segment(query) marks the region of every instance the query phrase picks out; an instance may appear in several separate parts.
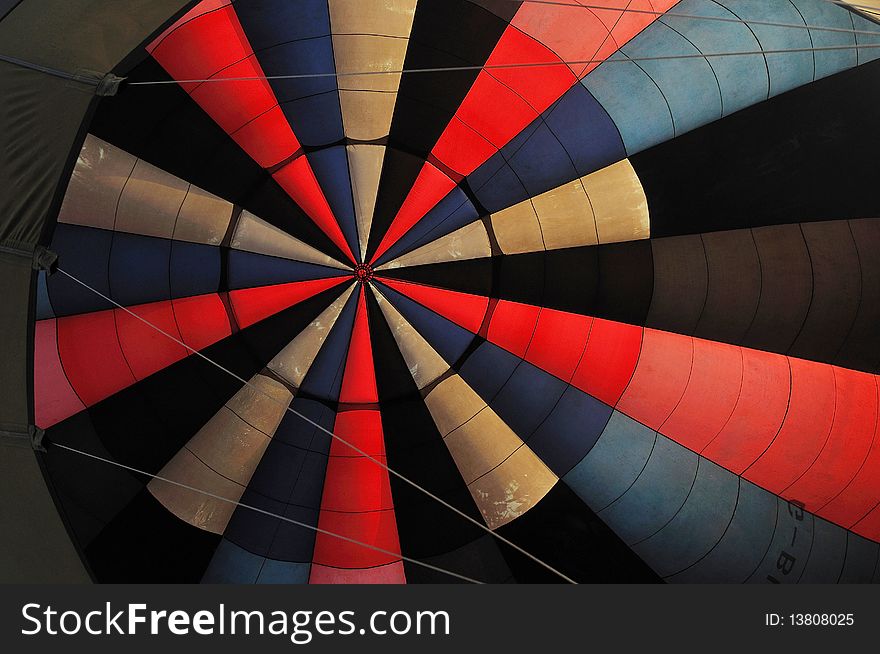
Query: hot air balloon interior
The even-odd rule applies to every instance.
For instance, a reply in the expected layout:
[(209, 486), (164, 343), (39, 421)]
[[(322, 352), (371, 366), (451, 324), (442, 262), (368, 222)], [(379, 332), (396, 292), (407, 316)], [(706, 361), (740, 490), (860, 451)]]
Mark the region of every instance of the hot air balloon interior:
[(876, 179), (880, 85), (880, 3), (795, 0), (203, 0), (177, 4), (123, 61), (118, 92), (94, 100), (78, 137), (45, 242), (61, 270), (38, 273), (31, 321), (33, 418), (48, 444), (39, 464), (71, 542), (93, 581), (321, 584), (487, 582), (850, 583), (880, 581), (880, 199)]

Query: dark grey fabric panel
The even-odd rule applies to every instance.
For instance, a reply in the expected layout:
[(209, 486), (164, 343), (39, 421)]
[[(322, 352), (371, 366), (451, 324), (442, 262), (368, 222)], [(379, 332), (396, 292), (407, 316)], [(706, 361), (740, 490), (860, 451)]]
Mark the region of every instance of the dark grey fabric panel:
[(848, 221), (856, 244), (861, 272), (861, 293), (857, 317), (847, 339), (839, 353), (835, 363), (844, 367), (861, 368), (872, 370), (880, 369), (880, 348), (877, 343), (880, 320), (880, 263), (877, 258), (880, 251), (880, 220), (872, 219)]
[(834, 361), (845, 341), (855, 321), (861, 294), (861, 273), (858, 253), (847, 221), (803, 224), (802, 228), (809, 251), (813, 270), (813, 296), (809, 312), (799, 335), (789, 352), (792, 356), (823, 361)]
[(190, 4), (189, 0), (55, 0), (24, 0), (0, 24), (0, 41), (2, 53), (33, 63), (73, 73), (86, 70), (104, 74), (112, 70), (116, 65), (171, 17)]
[(80, 126), (94, 96), (93, 87), (0, 62), (0, 181), (0, 245), (28, 248), (38, 243), (72, 150), (75, 146)]
[(693, 335), (706, 301), (708, 278), (707, 264), (702, 240), (699, 235), (656, 239), (652, 241), (654, 269), (654, 292), (646, 324), (658, 329)]
[(786, 225), (752, 229), (753, 236), (758, 252), (761, 274), (761, 294), (757, 312), (743, 343), (746, 347), (777, 352), (786, 352), (795, 340), (809, 310), (812, 294), (812, 270), (808, 252), (799, 225)]
[(29, 389), (28, 366), (30, 330), (28, 324), (28, 304), (33, 273), (31, 258), (0, 251), (0, 286), (3, 294), (0, 312), (0, 343), (2, 347), (2, 363), (0, 369), (0, 430), (27, 432), (29, 422), (28, 393)]

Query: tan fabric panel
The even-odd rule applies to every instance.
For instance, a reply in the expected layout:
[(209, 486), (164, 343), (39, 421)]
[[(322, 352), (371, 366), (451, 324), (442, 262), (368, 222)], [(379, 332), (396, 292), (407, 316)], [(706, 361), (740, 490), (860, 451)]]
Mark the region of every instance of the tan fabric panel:
[(629, 160), (624, 160), (581, 179), (592, 204), (599, 236), (599, 242), (606, 243), (631, 241), (650, 238), (650, 221), (647, 198), (641, 183)]
[(490, 257), (492, 253), (488, 234), (482, 222), (475, 222), (466, 226), (379, 267), (380, 270), (410, 266)]
[(405, 38), (409, 37), (418, 0), (329, 0), (328, 2), (333, 34), (378, 34)]
[(496, 213), (491, 216), (491, 222), (498, 244), (504, 254), (517, 254), (544, 250), (543, 236), (537, 214), (531, 201), (527, 200)]
[(842, 4), (850, 5), (860, 13), (874, 20), (880, 20), (880, 0), (844, 0)]
[(138, 160), (132, 155), (92, 135), (88, 135), (79, 155), (59, 213), (58, 222), (112, 230), (115, 224), (117, 205), (124, 188)]
[(180, 211), (173, 234), (174, 239), (218, 246), (222, 243), (230, 222), (234, 208), (232, 204), (206, 191), (191, 185)]
[(483, 515), (485, 522), (492, 530), (511, 522), (524, 514), (533, 507), (551, 490), (558, 480), (554, 473), (537, 457), (531, 449), (524, 445), (499, 466), (484, 476), (469, 485), (469, 489)]
[(456, 463), (463, 478), (468, 485), (498, 466), (519, 448), (523, 446), (523, 442), (512, 431), (489, 407), (484, 407), (477, 415), (449, 434), (445, 439), (446, 444)]
[(142, 160), (138, 160), (122, 193), (116, 215), (115, 229), (119, 231), (157, 237), (168, 238), (172, 237), (178, 213), (182, 206), (189, 188), (188, 183)]
[(421, 390), (443, 375), (450, 367), (446, 361), (429, 345), (387, 299), (377, 292), (376, 297), (385, 319), (390, 327), (398, 347), (417, 386)]
[(436, 386), (425, 398), (425, 402), (441, 435), (445, 438), (457, 429), (472, 419), (488, 405), (479, 396), (458, 374), (449, 377)]
[(535, 197), (532, 201), (540, 223), (545, 248), (549, 250), (598, 244), (598, 238), (593, 207), (580, 179), (574, 181)]
[(247, 211), (243, 211), (236, 226), (230, 247), (241, 250), (342, 269), (349, 269), (343, 264), (270, 224)]
[(374, 214), (381, 175), (386, 150), (385, 146), (359, 145), (347, 146), (347, 150), (360, 249), (361, 260), (366, 259), (366, 252)]
[(352, 283), (345, 292), (325, 310), (269, 363), (267, 367), (295, 387), (299, 387), (318, 354), (323, 344), (353, 292), (356, 285)]
[(148, 485), (148, 490), (166, 509), (185, 522), (203, 530), (222, 535), (235, 509), (233, 502), (239, 502), (245, 488), (225, 478), (205, 465), (191, 452), (184, 448), (160, 471), (159, 476), (175, 482), (199, 489), (230, 501), (225, 501), (154, 478)]
[(627, 159), (606, 168), (493, 214), (491, 220), (497, 241), (505, 255), (636, 240), (650, 238), (650, 220), (646, 195), (637, 174)]
[[(158, 475), (173, 481), (193, 486), (238, 502), (293, 398), (292, 393), (281, 382), (258, 374), (229, 401), (166, 465)], [(150, 492), (170, 511), (183, 520), (202, 529), (216, 533), (223, 533), (234, 509), (233, 505), (154, 479), (149, 485)]]
[[(345, 132), (348, 137), (360, 140), (372, 140), (384, 138), (389, 132), (401, 76), (399, 72), (403, 67), (416, 4), (415, 0), (331, 0), (329, 3), (336, 69), (339, 74), (340, 101)], [(354, 75), (362, 72), (391, 74)]]

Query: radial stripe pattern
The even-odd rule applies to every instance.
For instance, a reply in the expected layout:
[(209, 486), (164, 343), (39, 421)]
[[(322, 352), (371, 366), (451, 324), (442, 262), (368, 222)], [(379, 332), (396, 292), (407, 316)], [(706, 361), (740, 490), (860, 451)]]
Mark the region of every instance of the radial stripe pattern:
[(816, 0), (565, 0), (554, 3), (482, 0), (203, 0), (152, 37), (126, 72), (129, 85), (99, 103), (71, 177), (51, 240), (62, 271), (38, 276), (34, 357), (35, 418), (47, 438), (155, 475), (152, 479), (50, 448), (44, 469), (89, 571), (100, 581), (243, 583), (432, 583), (453, 581), (447, 573), (490, 583), (561, 581), (553, 569), (579, 582), (840, 583), (880, 581), (880, 262), (880, 221), (871, 162), (879, 145), (871, 107), (880, 100), (880, 27), (871, 8)]

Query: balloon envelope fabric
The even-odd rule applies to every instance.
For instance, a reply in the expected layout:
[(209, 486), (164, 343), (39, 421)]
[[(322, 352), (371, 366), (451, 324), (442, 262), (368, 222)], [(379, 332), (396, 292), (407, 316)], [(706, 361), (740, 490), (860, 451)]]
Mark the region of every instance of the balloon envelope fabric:
[(34, 413), (50, 441), (127, 466), (129, 470), (54, 447), (43, 456), (45, 472), (70, 533), (94, 579), (101, 582), (320, 583), (549, 582), (565, 576), (579, 582), (841, 583), (880, 581), (880, 261), (880, 209), (874, 177), (880, 95), (880, 25), (872, 12), (822, 0), (558, 0), (202, 0), (164, 26), (128, 62), (127, 83), (95, 108), (50, 240), (63, 272), (38, 278), (34, 354)]

